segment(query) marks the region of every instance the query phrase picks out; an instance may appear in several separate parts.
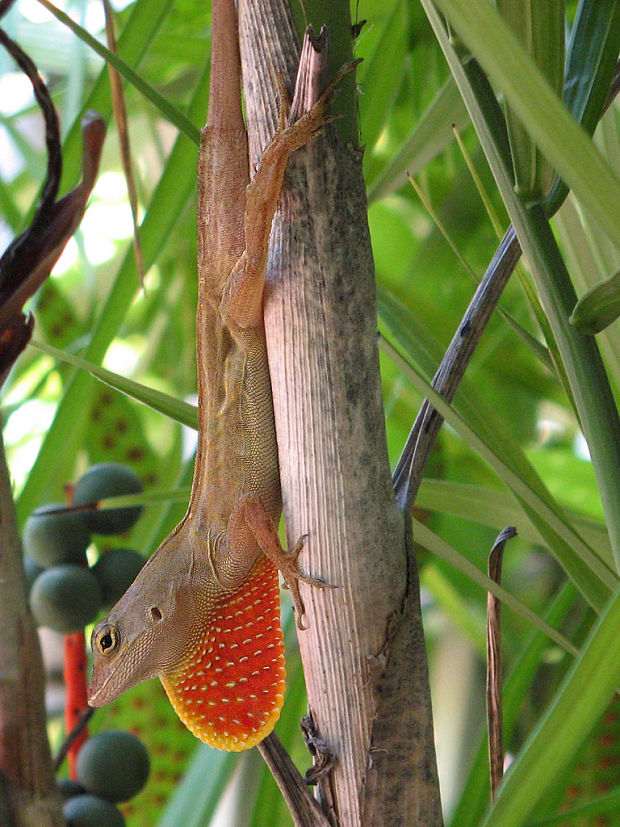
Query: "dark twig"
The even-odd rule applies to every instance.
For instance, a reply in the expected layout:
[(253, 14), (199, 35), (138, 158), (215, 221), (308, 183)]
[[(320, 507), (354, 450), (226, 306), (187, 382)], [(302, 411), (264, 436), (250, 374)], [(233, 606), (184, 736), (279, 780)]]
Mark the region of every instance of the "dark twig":
[(80, 715), (78, 721), (71, 731), (69, 732), (61, 746), (53, 762), (54, 772), (57, 773), (74, 742), (79, 738), (93, 715), (96, 709), (88, 707)]
[[(433, 379), (432, 385), (447, 401), (451, 402), (491, 315), (496, 307), (503, 290), (519, 259), (522, 251), (511, 225), (505, 234), (476, 291)], [(425, 400), (411, 430), (393, 476), (393, 481), (397, 500), (402, 510), (409, 510), (415, 500), (429, 455), (434, 445), (443, 421), (439, 413)]]
[(15, 0), (0, 0), (0, 19), (6, 15), (10, 9), (14, 4)]
[(613, 103), (620, 90), (620, 61), (618, 61), (616, 65), (609, 92), (603, 106), (601, 117)]
[(318, 803), (310, 793), (306, 782), (295, 766), (286, 750), (277, 736), (273, 732), (258, 745), (258, 750), (268, 766), (286, 802), (296, 827), (330, 827), (328, 820), (322, 813)]
[[(21, 247), (29, 245), (37, 234), (42, 224), (46, 223), (48, 214), (56, 199), (62, 173), (62, 157), (59, 124), (57, 114), (48, 89), (32, 60), (4, 31), (0, 28), (0, 43), (11, 55), (19, 67), (30, 80), (36, 100), (42, 112), (45, 123), (45, 134), (48, 158), (46, 178), (42, 191), (40, 202), (33, 219), (27, 231), (19, 236), (9, 247), (3, 255), (0, 276), (3, 280), (11, 269), (11, 263), (17, 256)], [(0, 285), (4, 291), (4, 284), (0, 281)]]
[[(491, 789), (491, 800), (494, 800), (496, 790), (503, 776), (503, 764), (504, 760), (503, 739), (502, 671), (501, 658), (501, 601), (490, 591), (487, 596), (487, 665), (486, 696), (489, 758)], [(488, 571), (489, 577), (499, 585), (501, 581), (501, 572), (504, 546), (508, 540), (517, 535), (515, 527), (509, 526), (499, 534), (489, 555)]]

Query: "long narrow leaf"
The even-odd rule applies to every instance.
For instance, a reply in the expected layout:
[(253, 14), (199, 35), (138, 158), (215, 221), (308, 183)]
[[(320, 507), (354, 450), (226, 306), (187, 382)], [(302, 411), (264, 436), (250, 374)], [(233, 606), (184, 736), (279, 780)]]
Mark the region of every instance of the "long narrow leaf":
[(614, 243), (620, 246), (620, 180), (601, 155), (585, 131), (581, 129), (543, 78), (521, 45), (493, 6), (484, 0), (470, 0), (466, 4), (456, 0), (436, 0), (439, 6), (482, 65), (504, 93), (528, 130), (549, 161), (584, 204), (591, 210)]
[[(359, 101), (361, 119), (364, 124), (364, 139), (370, 148), (374, 145), (386, 120), (386, 116), (393, 105), (403, 77), (402, 68), (406, 50), (405, 34), (406, 30), (403, 19), (406, 14), (406, 4), (402, 4), (399, 0), (394, 0), (384, 29), (372, 55), (361, 64), (358, 80), (366, 91)], [(385, 60), (385, 53), (388, 48), (390, 53), (390, 60)], [(371, 82), (365, 85), (365, 77), (371, 78)]]
[(186, 773), (158, 822), (156, 827), (200, 827), (208, 823), (220, 802), (223, 790), (232, 777), (239, 760), (237, 755), (216, 750), (205, 745), (199, 745)]
[(518, 497), (545, 521), (548, 525), (564, 542), (560, 550), (555, 545), (554, 552), (569, 575), (586, 598), (599, 611), (618, 582), (616, 576), (593, 552), (565, 519), (561, 513), (542, 499), (521, 477), (509, 468), (503, 461), (430, 385), (418, 372), (405, 362), (395, 350), (383, 341), (383, 347), (403, 372), (440, 413), (460, 434), (491, 466)]
[(378, 200), (396, 189), (404, 183), (406, 171), (414, 175), (426, 164), (440, 153), (454, 138), (453, 126), (462, 131), (469, 122), (468, 114), (453, 79), (449, 77), (439, 90), (399, 150), (374, 180), (367, 181), (369, 203)]
[(111, 65), (130, 83), (155, 105), (162, 115), (165, 118), (189, 138), (195, 145), (199, 145), (200, 139), (200, 132), (186, 116), (161, 95), (124, 61), (115, 53), (106, 47), (67, 15), (47, 0), (37, 0), (61, 22), (72, 30), (77, 36)]
[(475, 566), (465, 557), (422, 523), (414, 518), (413, 523), (414, 536), (417, 541), (469, 578), (484, 590), (492, 593), (519, 615), (545, 634), (569, 654), (575, 655), (579, 652), (566, 638), (551, 627), (534, 612)]
[[(567, 298), (549, 267), (551, 254), (558, 265), (557, 248), (550, 251), (542, 248), (541, 221), (533, 219), (515, 195), (506, 165), (504, 149), (498, 137), (495, 121), (489, 121), (487, 113), (495, 101), (485, 77), (475, 70), (476, 64), (466, 70), (450, 45), (442, 20), (431, 0), (422, 0), (423, 5), (461, 91), (520, 240), (533, 271), (537, 276), (537, 286), (543, 294), (545, 309), (550, 319), (583, 420), (582, 424), (592, 452), (596, 451), (601, 465), (594, 465), (609, 523), (614, 557), (620, 553), (620, 503), (615, 510), (610, 504), (620, 499), (620, 490), (617, 485), (620, 471), (614, 475), (607, 468), (620, 464), (620, 448), (616, 447), (620, 436), (616, 425), (618, 416), (597, 349), (592, 342), (583, 341), (588, 337), (575, 338), (575, 331), (567, 330), (569, 313), (563, 312)], [(547, 244), (550, 240), (548, 230), (543, 241)], [(601, 607), (599, 592), (595, 606)], [(600, 432), (591, 425), (598, 421)], [(584, 394), (590, 398), (586, 404)], [(568, 281), (568, 290), (573, 290)]]
[[(609, 91), (620, 47), (620, 6), (616, 0), (603, 3), (598, 0), (580, 0), (567, 49), (563, 97), (564, 103), (575, 119), (591, 135), (597, 126), (603, 106)], [(558, 179), (545, 205), (549, 214), (553, 214), (566, 196), (568, 188), (562, 179)]]
[(136, 382), (79, 357), (68, 353), (36, 340), (31, 340), (30, 345), (40, 351), (52, 356), (56, 359), (86, 371), (107, 385), (146, 405), (168, 417), (186, 426), (198, 430), (197, 407), (157, 390)]
[[(594, 558), (593, 552), (573, 528), (564, 523), (564, 529), (557, 532), (531, 504), (535, 501), (542, 501), (552, 513), (559, 515), (561, 511), (548, 490), (525, 456), (516, 441), (511, 439), (500, 419), (465, 377), (461, 383), (453, 408), (499, 462), (498, 468), (509, 468), (514, 479), (518, 479), (533, 494), (534, 500), (520, 500), (528, 515), (544, 538), (546, 543), (558, 559), (572, 560), (576, 549), (588, 559)], [(441, 356), (441, 350), (429, 332), (411, 315), (404, 316), (407, 323), (406, 328), (402, 322), (404, 309), (386, 292), (378, 289), (381, 314), (398, 340), (399, 345), (428, 376), (432, 376)], [(389, 355), (404, 366), (402, 360), (386, 340), (381, 339), (381, 344)], [(410, 378), (412, 382), (423, 382), (418, 386), (424, 394), (431, 385), (412, 371)], [(604, 594), (599, 594), (597, 600), (604, 600)], [(586, 581), (592, 576), (585, 570)]]
[[(508, 525), (518, 523), (520, 536), (533, 543), (545, 545), (547, 541), (532, 522), (515, 497), (507, 493), (469, 484), (463, 484), (448, 480), (425, 478), (422, 483), (416, 501), (417, 507), (469, 520), (499, 530)], [(610, 568), (614, 564), (605, 524), (570, 512), (568, 517), (579, 533)]]

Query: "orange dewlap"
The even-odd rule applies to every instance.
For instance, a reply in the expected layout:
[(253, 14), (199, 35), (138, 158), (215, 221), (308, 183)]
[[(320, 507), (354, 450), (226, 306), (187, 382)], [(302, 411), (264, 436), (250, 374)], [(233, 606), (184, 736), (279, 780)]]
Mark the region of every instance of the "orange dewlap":
[(196, 737), (214, 747), (229, 751), (241, 751), (256, 745), (271, 732), (279, 716), (284, 697), (285, 679), (284, 645), (280, 617), (280, 600), (277, 568), (261, 554), (249, 577), (238, 590), (224, 596), (214, 608), (203, 638), (178, 668), (162, 677), (162, 683), (178, 716)]

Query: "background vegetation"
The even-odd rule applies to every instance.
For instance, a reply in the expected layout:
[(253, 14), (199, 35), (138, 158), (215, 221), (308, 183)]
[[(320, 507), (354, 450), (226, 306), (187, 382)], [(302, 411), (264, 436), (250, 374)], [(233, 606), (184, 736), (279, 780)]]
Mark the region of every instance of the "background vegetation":
[[(536, 296), (540, 276), (521, 264), (482, 340), (454, 405), (462, 419), (448, 417), (417, 500), (422, 584), (442, 795), (447, 824), (480, 824), (489, 799), (484, 736), (485, 592), (466, 570), (466, 561), (483, 571), (496, 533), (510, 523), (520, 532), (506, 549), (503, 586), (538, 616), (560, 630), (592, 663), (591, 675), (561, 695), (560, 685), (575, 660), (530, 620), (511, 610), (504, 611), (506, 749), (521, 756), (519, 790), (508, 789), (488, 823), (519, 824), (519, 791), (536, 797), (535, 823), (580, 823), (578, 814), (554, 821), (560, 807), (588, 804), (584, 825), (598, 812), (612, 824), (620, 806), (617, 790), (616, 705), (610, 702), (620, 676), (613, 650), (588, 637), (600, 612), (613, 624), (617, 571), (605, 522), (617, 530), (620, 514), (605, 514), (579, 419), (563, 373), (572, 374), (563, 354), (550, 368), (556, 330), (544, 340)], [(395, 464), (423, 397), (415, 373), (430, 380), (474, 290), (510, 218), (422, 4), (392, 0), (362, 0), (351, 9), (354, 19), (367, 19), (357, 43), (360, 121), (377, 276), (385, 408), (390, 454)], [(138, 186), (145, 277), (139, 285), (116, 132), (111, 120), (100, 177), (83, 224), (34, 304), (37, 340), (185, 401), (195, 392), (194, 356), (196, 145), (139, 90), (125, 82), (133, 162)], [(66, 357), (32, 345), (23, 354), (4, 389), (3, 410), (7, 446), (21, 521), (41, 503), (62, 499), (62, 486), (94, 462), (114, 459), (132, 466), (156, 500), (123, 543), (149, 554), (183, 513), (191, 472), (192, 431), (67, 364)], [(289, 824), (278, 793), (255, 753), (238, 758), (198, 745), (176, 720), (157, 682), (149, 682), (95, 715), (93, 731), (121, 725), (136, 731), (148, 745), (154, 768), (148, 787), (129, 805), (128, 824), (205, 825), (220, 806), (224, 824)], [(138, 0), (116, 10), (121, 58), (197, 128), (204, 122), (209, 63), (209, 11), (188, 0)], [(35, 0), (18, 0), (5, 25), (49, 78), (64, 132), (65, 190), (76, 183), (80, 162), (79, 119), (85, 107), (112, 115), (105, 62)], [(620, 225), (617, 179), (598, 179), (600, 171), (568, 138), (555, 163), (572, 166), (578, 197), (570, 195), (552, 225), (578, 296), (619, 269), (620, 255), (611, 227)], [(0, 208), (6, 240), (20, 231), (37, 194), (45, 166), (39, 117), (26, 86), (5, 55), (0, 55)], [(277, 731), (303, 768), (308, 762), (296, 726), (304, 708), (304, 690), (290, 610), (287, 606), (289, 682), (285, 709)], [(616, 170), (620, 159), (618, 108), (611, 106), (594, 137), (597, 149)], [(597, 337), (616, 401), (620, 384), (620, 329), (616, 321)], [(526, 741), (546, 711), (560, 716), (570, 708), (580, 720), (553, 729), (553, 756), (538, 741)], [(72, 18), (100, 39), (103, 19), (100, 3), (76, 0), (65, 7)], [(480, 60), (507, 94), (506, 80), (497, 69), (507, 48), (498, 29)], [(438, 4), (455, 21), (459, 55), (476, 28), (455, 2)], [(530, 91), (531, 116), (543, 131), (554, 126), (544, 101)], [(518, 88), (529, 65), (518, 54), (506, 71)], [(49, 728), (55, 745), (63, 737), (52, 697)], [(516, 474), (525, 490), (517, 501), (506, 468)], [(405, 180), (405, 169), (415, 176), (421, 195)], [(175, 415), (192, 420), (186, 409), (172, 408)], [(578, 4), (568, 3), (569, 25)], [(585, 194), (590, 181), (595, 203)]]

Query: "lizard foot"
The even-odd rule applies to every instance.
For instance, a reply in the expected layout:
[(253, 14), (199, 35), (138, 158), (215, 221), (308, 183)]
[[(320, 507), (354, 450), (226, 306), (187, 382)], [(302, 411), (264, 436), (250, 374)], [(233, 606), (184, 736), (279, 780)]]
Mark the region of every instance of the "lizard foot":
[(337, 588), (337, 586), (328, 583), (321, 579), (306, 575), (299, 571), (297, 560), (304, 546), (304, 541), (309, 535), (304, 533), (296, 542), (292, 549), (287, 552), (282, 551), (282, 557), (279, 561), (275, 561), (284, 579), (284, 586), (290, 591), (295, 610), (297, 626), (301, 631), (309, 628), (302, 623), (305, 612), (304, 604), (299, 591), (299, 581), (303, 582), (316, 588), (325, 589)]
[(340, 68), (312, 106), (296, 120), (290, 122), (289, 115), (291, 110), (291, 106), (283, 79), (279, 77), (278, 82), (281, 103), (278, 118), (278, 128), (270, 146), (273, 152), (285, 152), (289, 154), (300, 148), (318, 136), (329, 123), (337, 120), (342, 116), (326, 114), (327, 108), (333, 97), (335, 89), (342, 79), (356, 68), (360, 60), (355, 60), (345, 64)]
[[(318, 578), (314, 578), (299, 571), (298, 558), (304, 546), (304, 541), (308, 535), (302, 535), (296, 542), (290, 551), (286, 551), (282, 546), (271, 518), (258, 496), (252, 492), (241, 497), (229, 523), (229, 540), (234, 523), (241, 522), (245, 524), (245, 532), (249, 530), (262, 552), (277, 568), (282, 574), (285, 585), (290, 591), (296, 614), (297, 628), (302, 629), (308, 628), (303, 625), (304, 605), (299, 590), (299, 582), (323, 589), (337, 587)], [(231, 547), (239, 546), (239, 536), (236, 540), (231, 542)]]

